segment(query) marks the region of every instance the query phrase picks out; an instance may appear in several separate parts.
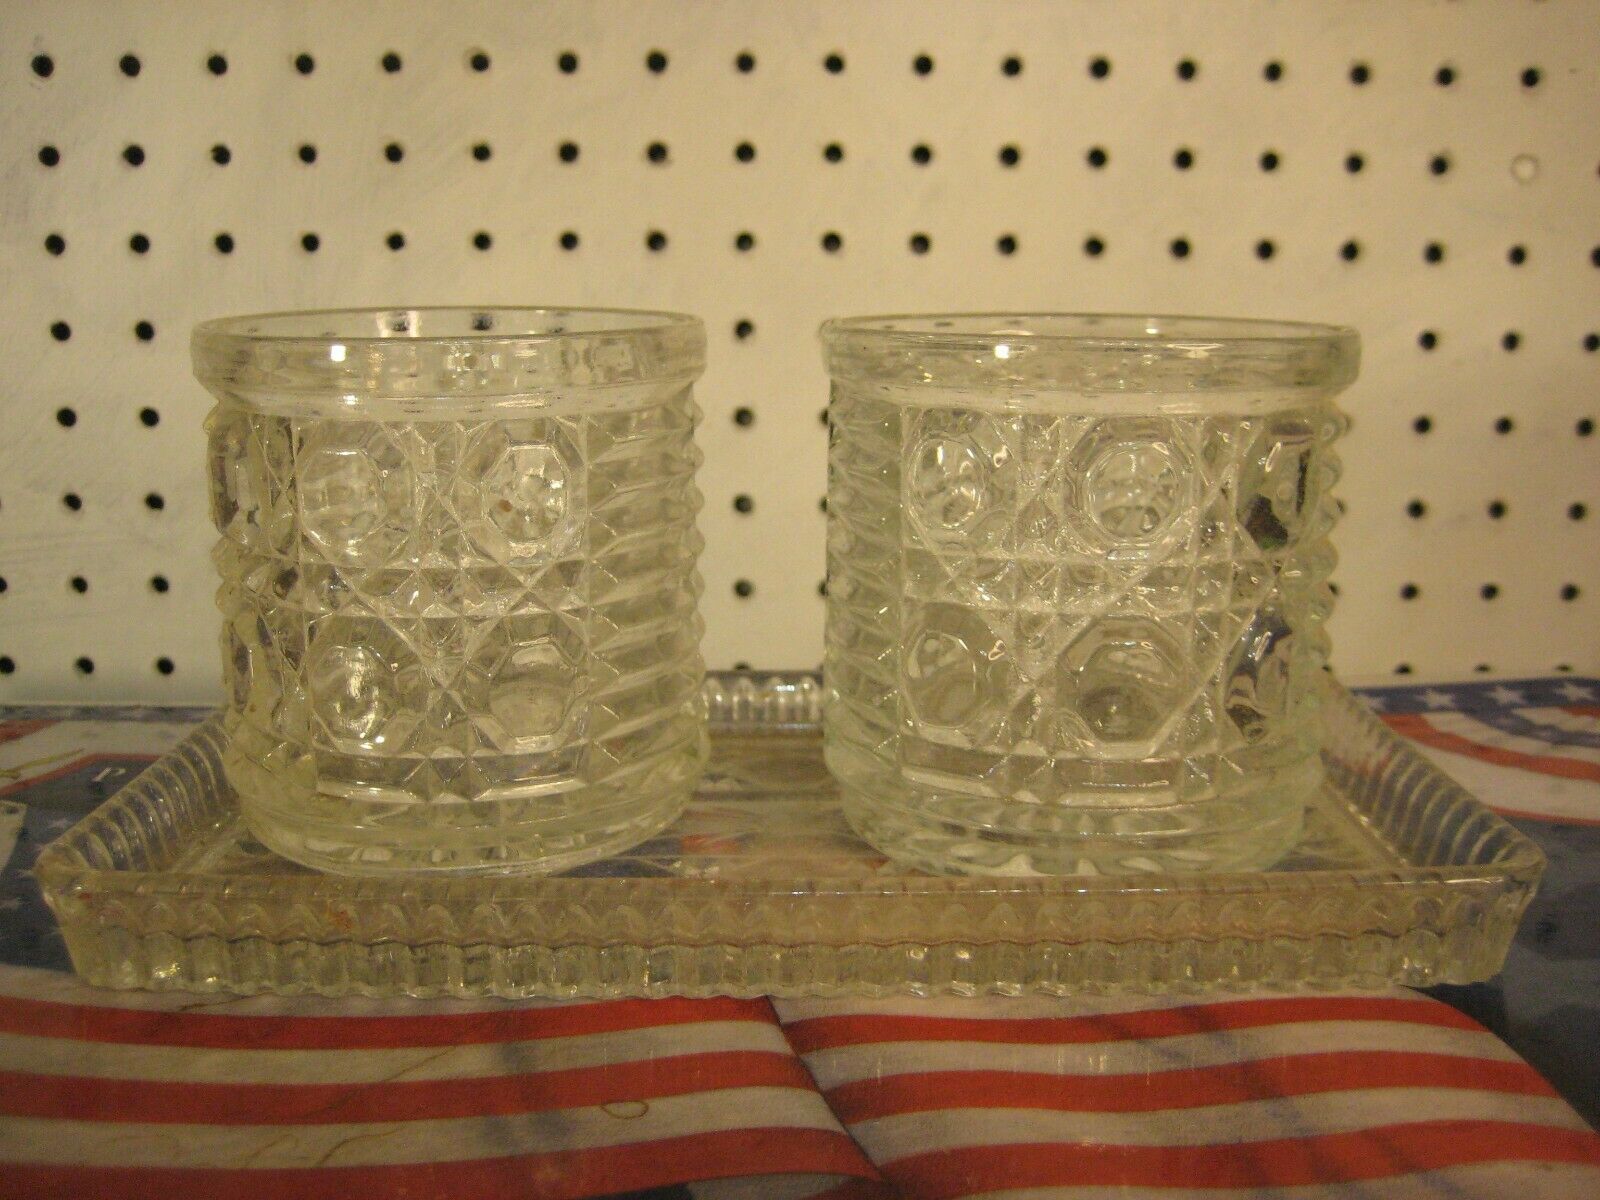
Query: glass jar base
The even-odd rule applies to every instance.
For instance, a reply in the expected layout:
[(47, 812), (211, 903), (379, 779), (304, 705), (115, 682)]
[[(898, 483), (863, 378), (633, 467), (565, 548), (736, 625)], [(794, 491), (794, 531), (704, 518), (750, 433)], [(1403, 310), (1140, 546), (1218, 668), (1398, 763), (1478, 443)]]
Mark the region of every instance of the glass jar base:
[(1291, 850), (1302, 833), (1305, 794), (1298, 790), (1292, 799), (1278, 793), (1261, 796), (1254, 819), (1234, 820), (1222, 828), (1198, 826), (1190, 832), (1165, 832), (1157, 837), (1130, 837), (1112, 828), (1113, 815), (1106, 814), (1103, 825), (1087, 815), (1080, 816), (1072, 833), (1045, 836), (1035, 832), (1016, 836), (985, 826), (893, 804), (846, 786), (843, 790), (843, 811), (856, 834), (899, 864), (932, 874), (1019, 875), (1118, 875), (1147, 873), (1248, 871), (1268, 869)]
[(402, 874), (436, 875), (555, 874), (617, 855), (652, 837), (676, 820), (692, 792), (692, 786), (668, 793), (631, 801), (610, 815), (603, 826), (574, 829), (485, 828), (443, 831), (434, 839), (412, 838), (404, 841), (321, 836), (275, 819), (241, 796), (246, 825), (257, 840), (277, 855), (315, 870), (344, 875), (387, 876)]

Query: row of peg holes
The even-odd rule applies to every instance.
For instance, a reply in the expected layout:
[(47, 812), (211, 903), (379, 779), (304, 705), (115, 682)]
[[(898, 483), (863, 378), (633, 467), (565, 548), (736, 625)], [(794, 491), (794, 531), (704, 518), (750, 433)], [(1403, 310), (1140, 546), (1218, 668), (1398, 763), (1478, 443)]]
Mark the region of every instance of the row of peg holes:
[[(1105, 80), (1113, 74), (1111, 59), (1099, 54), (1086, 61), (1086, 72), (1095, 80)], [(1373, 70), (1367, 62), (1351, 62), (1346, 76), (1354, 86), (1364, 86), (1373, 80)], [(1200, 75), (1199, 66), (1191, 57), (1177, 61), (1173, 70), (1180, 82), (1192, 82)], [(46, 80), (54, 75), (55, 61), (49, 54), (35, 54), (30, 63), (35, 75)], [(1450, 88), (1460, 79), (1458, 68), (1444, 63), (1434, 71), (1433, 80), (1439, 87)], [(670, 61), (667, 54), (659, 49), (648, 52), (643, 59), (646, 69), (655, 74), (665, 73)], [(933, 57), (923, 52), (910, 59), (911, 71), (923, 77), (933, 74), (936, 65)], [(1532, 90), (1542, 82), (1542, 71), (1536, 66), (1525, 67), (1516, 75), (1521, 88)], [(126, 53), (117, 62), (122, 75), (132, 78), (141, 75), (142, 63), (136, 54)], [(487, 72), (492, 60), (486, 51), (475, 50), (468, 53), (465, 64), (476, 73)], [(556, 67), (564, 74), (575, 74), (581, 62), (575, 52), (565, 51), (555, 58)], [(1000, 73), (1015, 78), (1024, 72), (1023, 58), (1011, 54), (1000, 60)], [(830, 74), (842, 74), (847, 68), (844, 55), (835, 51), (821, 59), (822, 68)], [(403, 58), (396, 52), (388, 51), (377, 60), (384, 73), (399, 73), (403, 68)], [(214, 52), (205, 59), (206, 69), (219, 78), (230, 70), (226, 56)], [(1287, 73), (1279, 60), (1264, 63), (1261, 76), (1269, 83), (1280, 83)], [(290, 60), (294, 70), (303, 76), (315, 72), (315, 58), (303, 51)], [(749, 51), (741, 51), (732, 61), (737, 71), (747, 74), (756, 70), (757, 58)]]
[[(1425, 243), (1420, 256), (1427, 265), (1440, 265), (1448, 256), (1446, 247), (1438, 241)], [(934, 248), (931, 236), (924, 232), (913, 232), (906, 240), (911, 253), (924, 256)], [(844, 237), (835, 230), (822, 233), (818, 242), (824, 253), (837, 254), (844, 250)], [(643, 239), (646, 249), (657, 254), (668, 248), (670, 239), (663, 230), (648, 230)], [(1170, 256), (1180, 260), (1189, 258), (1195, 250), (1189, 238), (1180, 236), (1167, 243)], [(1021, 246), (1014, 233), (1003, 233), (996, 238), (995, 250), (1006, 257), (1015, 254)], [(1351, 239), (1338, 246), (1337, 256), (1351, 263), (1364, 257), (1361, 242)], [(213, 236), (213, 247), (222, 255), (231, 255), (237, 248), (237, 240), (226, 230)], [(67, 240), (57, 231), (44, 238), (44, 249), (53, 256), (61, 257), (67, 251)], [(1106, 240), (1093, 234), (1082, 243), (1083, 254), (1098, 258), (1109, 250)], [(1277, 256), (1278, 244), (1268, 238), (1256, 242), (1252, 250), (1257, 258), (1265, 262)], [(1511, 267), (1526, 265), (1530, 255), (1525, 245), (1517, 244), (1507, 249), (1506, 258)], [(320, 234), (305, 231), (298, 240), (306, 253), (317, 253), (323, 245)], [(404, 232), (395, 229), (384, 236), (384, 244), (392, 251), (402, 251), (408, 243)], [(757, 241), (752, 233), (742, 230), (732, 241), (737, 252), (753, 251)], [(582, 242), (577, 232), (569, 230), (561, 233), (556, 241), (563, 250), (575, 251)], [(128, 246), (137, 256), (148, 253), (152, 244), (145, 234), (132, 235)], [(480, 251), (492, 249), (493, 235), (481, 229), (472, 235), (471, 244)], [(134, 327), (141, 340), (150, 340), (154, 335), (145, 321)], [(1600, 244), (1590, 250), (1590, 264), (1600, 269)], [(68, 340), (69, 328), (65, 336), (57, 334), (57, 340)], [(67, 328), (58, 322), (51, 329)], [(1515, 339), (1518, 335), (1507, 333), (1506, 338)]]
[[(149, 584), (151, 590), (159, 594), (166, 594), (171, 589), (170, 581), (164, 576), (159, 574), (151, 577)], [(69, 582), (70, 589), (79, 594), (86, 594), (89, 589), (89, 582), (82, 576), (74, 576)], [(9, 586), (4, 577), (0, 577), (0, 594), (6, 593)]]
[[(1486, 514), (1493, 520), (1503, 519), (1508, 513), (1508, 507), (1503, 500), (1495, 499), (1486, 504)], [(1427, 516), (1427, 504), (1419, 499), (1413, 499), (1406, 504), (1407, 515), (1414, 520), (1421, 520)], [(1587, 504), (1574, 501), (1565, 508), (1568, 519), (1575, 522), (1584, 520), (1588, 514)]]
[[(1587, 504), (1575, 501), (1568, 505), (1565, 513), (1570, 521), (1581, 521), (1588, 516)], [(754, 511), (754, 501), (749, 495), (741, 493), (735, 497), (733, 504), (736, 512), (747, 515)], [(1427, 507), (1424, 501), (1415, 498), (1406, 505), (1407, 516), (1419, 520), (1427, 516)], [(62, 496), (62, 505), (71, 512), (79, 512), (85, 507), (79, 493), (69, 492)], [(143, 497), (146, 509), (157, 512), (164, 510), (166, 502), (160, 493), (152, 492)], [(1506, 516), (1508, 509), (1503, 500), (1493, 500), (1487, 506), (1486, 511), (1491, 519), (1498, 520)], [(753, 410), (742, 407), (735, 410), (734, 418), (736, 425), (747, 426), (753, 424)], [(63, 426), (70, 427), (76, 424), (76, 412), (68, 407), (57, 411), (57, 419)], [(1341, 500), (1341, 512), (1346, 511)], [(821, 506), (826, 511), (825, 500)]]
[[(176, 672), (176, 666), (174, 660), (167, 656), (160, 656), (152, 664), (156, 672), (168, 677)], [(95, 670), (95, 664), (92, 658), (86, 655), (75, 658), (74, 667), (78, 674), (85, 676), (91, 676)], [(8, 655), (0, 655), (0, 675), (11, 675), (17, 670), (17, 662)]]
[[(1537, 159), (1521, 154), (1512, 160), (1511, 171), (1522, 183), (1530, 182), (1538, 173)], [(672, 162), (670, 146), (657, 140), (646, 145), (642, 157), (655, 166), (667, 166)], [(996, 159), (1002, 168), (1016, 168), (1023, 160), (1023, 149), (1009, 142), (996, 150)], [(1109, 150), (1096, 144), (1083, 152), (1086, 165), (1097, 171), (1107, 168), (1112, 160)], [(1427, 172), (1439, 178), (1450, 173), (1454, 162), (1448, 153), (1433, 153), (1427, 161)], [(1257, 157), (1257, 165), (1263, 173), (1275, 173), (1284, 164), (1281, 152), (1268, 148)], [(560, 162), (569, 165), (579, 162), (582, 152), (578, 142), (564, 141), (557, 144), (555, 153)], [(919, 141), (907, 153), (912, 163), (918, 167), (930, 165), (936, 156), (933, 147)], [(148, 160), (144, 147), (131, 142), (120, 151), (124, 163), (138, 169)], [(64, 160), (58, 147), (47, 143), (38, 149), (36, 157), (44, 168), (56, 168)], [(1188, 171), (1197, 164), (1196, 152), (1187, 146), (1174, 150), (1171, 164), (1180, 171)], [(738, 162), (749, 164), (758, 157), (757, 147), (747, 140), (736, 143), (731, 154)], [(232, 163), (233, 151), (224, 143), (213, 143), (208, 153), (213, 163), (224, 168)], [(1352, 151), (1342, 160), (1345, 172), (1352, 175), (1362, 174), (1367, 167), (1366, 155)], [(837, 165), (846, 159), (845, 148), (837, 141), (824, 144), (820, 152), (826, 162)], [(294, 155), (305, 166), (315, 165), (320, 159), (315, 143), (300, 143)], [(387, 142), (381, 154), (391, 164), (404, 162), (405, 147), (399, 142)], [(469, 146), (470, 155), (481, 164), (493, 158), (491, 144), (479, 141)]]
[[(648, 142), (642, 156), (653, 165), (664, 166), (672, 163), (670, 147), (662, 141)], [(1106, 168), (1112, 162), (1109, 150), (1097, 144), (1084, 151), (1085, 164), (1098, 171)], [(995, 153), (1000, 166), (1011, 168), (1020, 165), (1024, 151), (1013, 143), (1005, 143)], [(925, 142), (914, 143), (907, 154), (914, 165), (927, 167), (937, 155), (932, 147)], [(570, 140), (557, 143), (555, 156), (566, 165), (577, 163), (582, 155), (581, 145)], [(1190, 171), (1198, 162), (1194, 149), (1179, 146), (1172, 154), (1172, 164), (1177, 170)], [(63, 161), (60, 149), (51, 143), (40, 146), (36, 156), (43, 167), (54, 168)], [(1435, 153), (1428, 159), (1427, 172), (1439, 177), (1449, 173), (1454, 162), (1448, 154)], [(1261, 171), (1272, 174), (1283, 165), (1281, 152), (1269, 149), (1262, 152), (1256, 162)], [(130, 143), (124, 147), (120, 155), (129, 166), (141, 167), (148, 157), (141, 144)], [(233, 152), (226, 143), (213, 143), (208, 153), (214, 165), (226, 167), (233, 162)], [(294, 155), (303, 165), (316, 165), (321, 155), (315, 143), (299, 143)], [(819, 151), (827, 163), (841, 164), (847, 156), (842, 143), (828, 142)], [(742, 141), (733, 146), (733, 157), (744, 164), (755, 161), (759, 152), (752, 142)], [(1366, 169), (1366, 156), (1350, 151), (1342, 162), (1348, 174), (1360, 174)], [(397, 164), (405, 160), (405, 148), (401, 143), (392, 141), (385, 144), (381, 152), (386, 161)], [(494, 156), (491, 144), (477, 141), (468, 150), (476, 161), (487, 162)]]
[[(746, 600), (754, 595), (755, 585), (747, 579), (737, 579), (731, 587), (736, 597)], [(747, 515), (754, 511), (754, 501), (747, 493), (734, 496), (733, 505), (736, 512)], [(1501, 595), (1499, 584), (1485, 583), (1479, 589), (1479, 595), (1485, 602), (1492, 602)], [(1582, 593), (1576, 584), (1568, 583), (1562, 586), (1558, 594), (1563, 602), (1574, 602)], [(149, 582), (151, 589), (160, 595), (170, 591), (170, 583), (164, 575), (154, 575)], [(1419, 597), (1422, 591), (1416, 584), (1407, 583), (1398, 591), (1403, 601), (1412, 601)], [(176, 669), (170, 657), (156, 659), (155, 668), (161, 674), (170, 676)], [(71, 590), (84, 595), (89, 589), (88, 581), (81, 575), (70, 579)], [(1413, 500), (1408, 506), (1408, 515), (1419, 519), (1427, 513), (1423, 501)], [(74, 664), (80, 674), (89, 675), (95, 670), (92, 659), (81, 657)], [(1586, 516), (1586, 506), (1575, 502), (1568, 510), (1569, 519), (1579, 520)], [(16, 668), (14, 660), (0, 654), (0, 674), (11, 674)], [(753, 424), (753, 413), (748, 409), (737, 409), (736, 422), (742, 425)], [(1505, 514), (1504, 502), (1495, 501), (1490, 504), (1490, 515), (1497, 519)], [(147, 506), (157, 510), (164, 506), (159, 495), (153, 493), (145, 498)], [(73, 493), (64, 498), (67, 507), (76, 511), (81, 507), (81, 500)], [(1410, 665), (1401, 664), (1396, 667), (1396, 674), (1410, 674)], [(826, 596), (827, 587), (825, 579), (817, 587), (818, 596)], [(1480, 664), (1473, 669), (1482, 673), (1490, 670), (1488, 664)], [(0, 576), (0, 595), (8, 589), (6, 581)], [(1569, 671), (1569, 665), (1557, 664), (1556, 670)], [(818, 508), (826, 512), (826, 498), (822, 499)]]
[[(1408, 663), (1400, 663), (1394, 669), (1394, 674), (1401, 676), (1407, 676), (1413, 674), (1413, 667)], [(1487, 674), (1493, 672), (1493, 667), (1486, 663), (1478, 663), (1472, 669), (1474, 673)], [(1553, 670), (1560, 673), (1570, 673), (1574, 670), (1569, 663), (1558, 663), (1554, 665)]]
[[(82, 496), (75, 492), (68, 492), (63, 494), (61, 502), (64, 508), (73, 513), (81, 512), (85, 506)], [(164, 511), (166, 504), (164, 497), (159, 492), (151, 492), (146, 494), (143, 500), (144, 507), (151, 512), (159, 512)], [(75, 415), (72, 422), (75, 423)]]
[[(734, 510), (742, 515), (748, 515), (754, 511), (754, 500), (748, 494), (740, 493), (733, 500)], [(1565, 509), (1568, 519), (1575, 522), (1584, 520), (1588, 514), (1588, 505), (1575, 500)], [(1414, 498), (1406, 506), (1407, 515), (1416, 521), (1425, 518), (1428, 512), (1426, 502)], [(1494, 520), (1504, 519), (1508, 512), (1508, 507), (1503, 500), (1496, 499), (1489, 502), (1486, 508), (1487, 515)], [(83, 501), (78, 493), (70, 492), (62, 496), (62, 505), (71, 512), (82, 511)], [(748, 427), (754, 423), (754, 410), (742, 407), (735, 410), (734, 420), (737, 425)], [(165, 502), (160, 493), (150, 492), (144, 498), (145, 508), (157, 512), (164, 510)], [(57, 412), (58, 422), (67, 427), (75, 426), (77, 418), (73, 409), (63, 408)], [(1591, 420), (1579, 421), (1580, 436), (1587, 436), (1594, 426)], [(819, 506), (825, 513), (826, 503), (824, 498)], [(152, 420), (146, 419), (145, 424), (155, 424)], [(1341, 513), (1346, 508), (1341, 500)], [(154, 410), (144, 410), (152, 415)], [(1419, 423), (1428, 418), (1418, 418)]]
[[(1518, 351), (1523, 343), (1523, 335), (1515, 330), (1502, 333), (1499, 343), (1502, 350), (1510, 354)], [(136, 340), (147, 343), (154, 340), (156, 333), (154, 325), (149, 320), (140, 320), (131, 328)], [(1430, 352), (1438, 348), (1441, 338), (1436, 330), (1423, 330), (1418, 334), (1417, 343), (1421, 351)], [(71, 325), (63, 320), (57, 320), (48, 327), (52, 339), (58, 342), (70, 341), (73, 334)], [(755, 326), (749, 319), (739, 319), (732, 327), (733, 337), (739, 341), (745, 341), (754, 336)], [(1600, 352), (1600, 333), (1590, 332), (1583, 336), (1579, 344), (1586, 353)], [(1587, 430), (1580, 421), (1579, 436), (1587, 436), (1592, 430), (1592, 423)], [(146, 409), (141, 411), (141, 417), (153, 410)], [(1511, 431), (1507, 428), (1496, 430), (1503, 433)], [(1417, 432), (1427, 432), (1426, 428), (1419, 427)], [(157, 423), (146, 419), (147, 426)]]
[[(169, 656), (160, 656), (153, 664), (158, 674), (169, 675), (175, 673), (176, 665)], [(93, 660), (87, 656), (81, 656), (75, 660), (75, 667), (79, 674), (87, 676), (93, 674), (95, 667)], [(735, 596), (747, 599), (754, 594), (754, 588), (750, 581), (741, 579), (734, 583)], [(17, 668), (15, 660), (8, 655), (0, 655), (0, 674), (13, 674)], [(1415, 584), (1405, 584), (1400, 591), (1401, 598), (1408, 601), (1418, 598), (1420, 590)], [(1580, 593), (1576, 585), (1566, 584), (1559, 593), (1563, 601), (1574, 601)], [(1499, 593), (1498, 586), (1492, 583), (1481, 586), (1480, 594), (1486, 601), (1494, 599)], [(1411, 674), (1408, 664), (1396, 666), (1396, 674)], [(818, 585), (817, 594), (825, 597), (827, 591), (826, 580)], [(1473, 670), (1487, 673), (1491, 668), (1486, 664), (1478, 664)], [(1557, 664), (1555, 669), (1563, 672), (1572, 670), (1568, 664)], [(80, 590), (76, 586), (82, 580), (74, 578), (74, 590), (87, 591), (86, 581)], [(748, 669), (748, 664), (735, 664), (737, 669)]]
[[(1481, 585), (1479, 589), (1480, 598), (1486, 601), (1494, 601), (1501, 595), (1501, 588), (1497, 583), (1489, 582)], [(1568, 583), (1559, 588), (1558, 595), (1563, 602), (1575, 601), (1582, 593), (1576, 584)], [(1409, 602), (1417, 599), (1421, 594), (1421, 588), (1413, 583), (1407, 583), (1398, 590), (1401, 599)]]

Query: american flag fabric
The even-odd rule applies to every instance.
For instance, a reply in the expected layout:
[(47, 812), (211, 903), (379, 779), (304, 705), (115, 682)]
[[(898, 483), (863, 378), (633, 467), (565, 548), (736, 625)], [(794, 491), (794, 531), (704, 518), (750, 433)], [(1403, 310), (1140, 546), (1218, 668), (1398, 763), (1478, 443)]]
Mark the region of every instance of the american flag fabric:
[(1398, 990), (1381, 995), (1249, 996), (1188, 1004), (1155, 998), (1075, 1001), (988, 999), (935, 1004), (778, 1002), (785, 1029), (831, 1106), (891, 1184), (913, 1197), (1105, 1196), (1108, 1188), (1137, 1189), (1139, 1194), (1273, 1197), (1348, 1194), (1340, 1189), (1358, 1183), (1383, 1196), (1600, 1196), (1600, 1145), (1581, 1117), (1499, 1039), (1448, 1005)]
[(1417, 743), (1428, 757), (1504, 815), (1579, 825), (1600, 826), (1600, 686), (1595, 681), (1557, 678), (1499, 682), (1381, 689), (1368, 697), (1391, 728)]
[(652, 1200), (938, 1197), (1516, 1197), (1600, 1197), (1600, 1140), (1584, 1120), (1600, 1113), (1595, 918), (1582, 897), (1600, 894), (1600, 685), (1583, 679), (1383, 689), (1368, 695), (1385, 718), (1547, 846), (1552, 868), (1501, 983), (1429, 996), (1403, 989), (1374, 994), (861, 1001), (670, 1000), (575, 1004), (195, 996), (95, 991), (76, 982), (28, 872), (38, 848), (186, 732), (195, 712), (0, 710), (0, 1199), (50, 1197), (648, 1197)]
[(0, 1196), (105, 1198), (376, 1197), (590, 1197), (699, 1181), (734, 1180), (733, 1196), (774, 1195), (777, 1175), (794, 1195), (825, 1191), (846, 1178), (873, 1179), (877, 1173), (836, 1120), (764, 1000), (642, 1001), (555, 1005), (367, 1002), (115, 994), (82, 987), (61, 973), (11, 967), (0, 980)]

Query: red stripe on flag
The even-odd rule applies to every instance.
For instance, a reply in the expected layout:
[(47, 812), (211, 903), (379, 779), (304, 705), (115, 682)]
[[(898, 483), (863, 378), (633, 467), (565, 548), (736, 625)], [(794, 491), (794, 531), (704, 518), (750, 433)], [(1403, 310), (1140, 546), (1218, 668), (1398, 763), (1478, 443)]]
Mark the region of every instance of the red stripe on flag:
[(54, 719), (37, 719), (0, 722), (0, 744), (18, 739), (51, 726), (58, 722)]
[(1496, 813), (1507, 818), (1536, 821), (1546, 824), (1586, 826), (1600, 826), (1600, 818), (1582, 817), (1546, 811), (1537, 811), (1518, 809), (1496, 803), (1489, 806)]
[(1363, 1089), (1388, 1088), (1452, 1088), (1519, 1095), (1557, 1096), (1549, 1084), (1523, 1063), (1427, 1053), (1351, 1051), (1296, 1055), (1209, 1067), (1104, 1076), (993, 1071), (947, 1071), (901, 1074), (854, 1081), (826, 1091), (831, 1108), (847, 1124), (901, 1114), (969, 1108), (1037, 1109), (1067, 1112), (1153, 1112)]
[(110, 1006), (77, 1005), (13, 996), (0, 996), (0, 1032), (108, 1043), (256, 1050), (384, 1049), (495, 1043), (603, 1033), (702, 1022), (746, 1021), (775, 1024), (775, 1015), (768, 1000), (698, 999), (623, 1000), (542, 1008), (500, 1009), (468, 1013), (372, 1016), (310, 1016), (246, 1015), (114, 1008)]
[(44, 1075), (0, 1071), (0, 1112), (7, 1116), (86, 1121), (216, 1125), (339, 1124), (490, 1117), (644, 1100), (741, 1087), (787, 1087), (811, 1091), (815, 1086), (805, 1066), (783, 1052), (722, 1051), (516, 1075), (356, 1084), (221, 1084)]
[(702, 1180), (766, 1174), (834, 1174), (876, 1179), (878, 1174), (847, 1135), (834, 1131), (773, 1127), (698, 1134), (622, 1145), (499, 1158), (416, 1164), (295, 1169), (203, 1169), (121, 1168), (12, 1164), (3, 1165), (6, 1200), (175, 1200), (350, 1200), (351, 1196), (403, 1197), (407, 1200), (460, 1200), (464, 1197), (497, 1196), (568, 1200)]
[(1437, 729), (1422, 714), (1386, 714), (1383, 719), (1397, 732), (1424, 745), (1458, 754), (1495, 765), (1515, 768), (1561, 778), (1600, 782), (1600, 763), (1549, 755), (1535, 755), (1479, 743), (1462, 736)]
[(977, 1146), (923, 1153), (884, 1165), (884, 1174), (896, 1185), (923, 1200), (943, 1200), (972, 1193), (1057, 1186), (1090, 1186), (1220, 1188), (1281, 1187), (1342, 1184), (1487, 1162), (1526, 1161), (1600, 1165), (1600, 1140), (1593, 1133), (1511, 1122), (1441, 1121), (1383, 1126), (1363, 1131), (1267, 1141), (1197, 1146), (1142, 1146), (1068, 1143)]
[(1564, 711), (1571, 715), (1588, 718), (1600, 718), (1600, 705), (1568, 705), (1563, 707)]
[(1483, 1032), (1483, 1027), (1456, 1010), (1432, 1000), (1379, 997), (1329, 997), (1309, 996), (1223, 1002), (1138, 1011), (1055, 1018), (946, 1018), (891, 1014), (856, 1014), (801, 1019), (784, 1026), (792, 1046), (802, 1054), (829, 1048), (879, 1042), (954, 1041), (1018, 1044), (1088, 1043), (1186, 1035), (1316, 1021), (1391, 1021)]

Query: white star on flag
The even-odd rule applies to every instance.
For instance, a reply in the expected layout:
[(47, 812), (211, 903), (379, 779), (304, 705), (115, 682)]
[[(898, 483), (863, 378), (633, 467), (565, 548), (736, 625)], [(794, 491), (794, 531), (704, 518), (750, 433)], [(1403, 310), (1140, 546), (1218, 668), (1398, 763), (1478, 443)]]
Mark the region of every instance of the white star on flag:
[(1420, 693), (1420, 698), (1430, 709), (1449, 708), (1454, 707), (1454, 698), (1451, 694), (1435, 688), (1430, 688)]
[(1593, 702), (1595, 698), (1593, 689), (1581, 686), (1567, 681), (1558, 690), (1565, 699), (1572, 703)]
[(1498, 685), (1490, 690), (1489, 694), (1498, 704), (1508, 707), (1524, 706), (1527, 702), (1525, 694), (1502, 685)]

